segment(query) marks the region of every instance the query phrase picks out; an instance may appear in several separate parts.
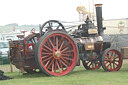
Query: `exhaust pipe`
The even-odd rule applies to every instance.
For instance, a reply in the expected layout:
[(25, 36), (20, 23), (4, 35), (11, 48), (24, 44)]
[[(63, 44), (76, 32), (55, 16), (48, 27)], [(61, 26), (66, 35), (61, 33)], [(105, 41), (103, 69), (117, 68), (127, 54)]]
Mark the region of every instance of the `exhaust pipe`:
[(97, 23), (98, 30), (98, 34), (101, 36), (103, 35), (103, 30), (104, 32), (102, 22), (102, 4), (95, 4), (96, 10)]

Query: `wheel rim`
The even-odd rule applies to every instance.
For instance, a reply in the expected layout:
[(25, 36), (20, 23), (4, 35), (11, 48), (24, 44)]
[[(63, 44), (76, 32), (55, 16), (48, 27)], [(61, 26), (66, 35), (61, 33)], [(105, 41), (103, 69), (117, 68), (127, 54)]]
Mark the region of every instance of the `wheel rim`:
[(105, 69), (106, 67), (108, 71), (115, 71), (119, 70), (122, 64), (122, 60), (121, 55), (117, 50), (112, 50), (114, 49), (110, 50), (106, 52), (103, 60), (105, 67)]
[(92, 55), (88, 55), (92, 57), (88, 58), (88, 60), (83, 61), (83, 64), (86, 69), (90, 70), (94, 70), (99, 69), (101, 65), (99, 59), (98, 60), (98, 55), (94, 52), (92, 53), (90, 54)]
[(77, 60), (77, 49), (75, 44), (71, 38), (65, 34), (59, 33), (55, 33), (53, 34), (52, 34), (45, 38), (42, 43), (40, 47), (39, 56), (40, 61), (41, 65), (46, 72), (51, 75), (58, 76), (67, 74), (75, 67)]

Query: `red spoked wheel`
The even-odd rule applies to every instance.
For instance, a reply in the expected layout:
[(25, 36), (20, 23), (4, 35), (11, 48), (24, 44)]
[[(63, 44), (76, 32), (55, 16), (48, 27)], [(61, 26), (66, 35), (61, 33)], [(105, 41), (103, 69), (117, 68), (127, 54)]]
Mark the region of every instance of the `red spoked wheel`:
[(106, 49), (103, 54), (102, 57), (101, 62), (102, 66), (105, 71), (111, 71), (109, 72), (113, 71), (117, 71), (121, 68), (122, 64), (122, 58), (120, 52), (114, 49)]
[(96, 54), (98, 53), (92, 52), (90, 53), (88, 53), (88, 59), (83, 61), (82, 62), (84, 67), (88, 70), (95, 70), (100, 68), (101, 66), (98, 55)]
[(52, 31), (54, 32), (50, 32), (42, 36), (38, 42), (36, 46), (36, 54), (35, 58), (39, 66), (40, 70), (47, 74), (47, 75), (52, 76), (50, 75), (58, 76), (65, 75), (72, 71), (76, 64), (77, 60), (77, 47), (72, 38), (64, 32), (56, 31)]

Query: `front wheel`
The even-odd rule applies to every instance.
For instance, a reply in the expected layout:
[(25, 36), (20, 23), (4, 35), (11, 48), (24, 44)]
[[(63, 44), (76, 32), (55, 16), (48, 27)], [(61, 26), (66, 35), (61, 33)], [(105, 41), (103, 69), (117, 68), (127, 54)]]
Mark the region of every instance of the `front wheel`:
[(103, 53), (101, 59), (101, 64), (102, 66), (105, 71), (111, 71), (109, 72), (113, 71), (117, 71), (121, 68), (122, 64), (122, 58), (120, 52), (114, 49), (106, 49)]

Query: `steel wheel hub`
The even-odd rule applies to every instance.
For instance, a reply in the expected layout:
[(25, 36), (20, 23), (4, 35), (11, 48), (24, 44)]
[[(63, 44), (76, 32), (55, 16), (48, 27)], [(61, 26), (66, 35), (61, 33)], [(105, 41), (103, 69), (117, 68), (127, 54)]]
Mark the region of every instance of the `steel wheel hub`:
[(62, 55), (61, 54), (60, 51), (56, 51), (55, 53), (55, 57), (58, 58)]

